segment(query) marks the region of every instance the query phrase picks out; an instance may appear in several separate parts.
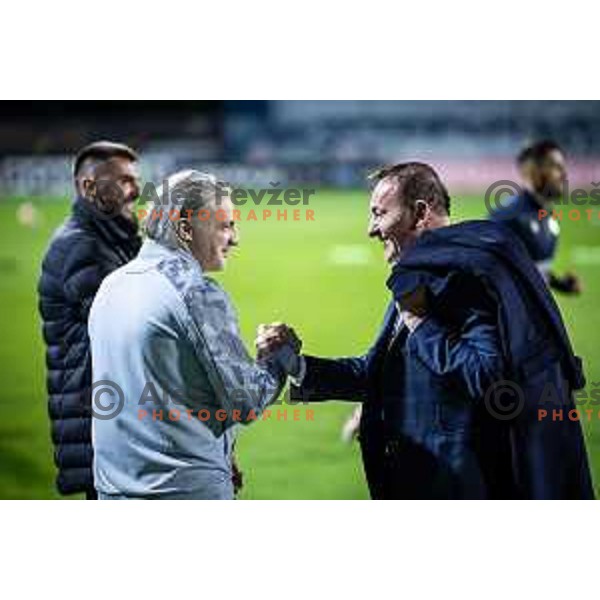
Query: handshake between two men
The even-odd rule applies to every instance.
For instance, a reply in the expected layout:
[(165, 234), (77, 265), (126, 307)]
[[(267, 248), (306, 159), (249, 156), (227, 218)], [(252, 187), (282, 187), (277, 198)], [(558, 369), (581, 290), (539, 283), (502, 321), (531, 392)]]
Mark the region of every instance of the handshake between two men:
[[(207, 409), (224, 404), (239, 390), (239, 382), (252, 382), (255, 393), (235, 396), (245, 410), (262, 410), (281, 390), (288, 374), (292, 380), (290, 399), (306, 402), (338, 400), (362, 403), (359, 440), (370, 496), (375, 499), (592, 498), (593, 490), (580, 422), (538, 420), (536, 401), (552, 383), (565, 410), (574, 408), (572, 391), (583, 386), (581, 362), (575, 357), (558, 309), (526, 249), (508, 228), (492, 221), (467, 221), (451, 226), (449, 217), (450, 195), (434, 169), (424, 163), (403, 163), (380, 171), (375, 178), (369, 208), (368, 236), (380, 242), (391, 271), (386, 284), (389, 303), (378, 333), (366, 353), (342, 358), (323, 358), (300, 353), (303, 344), (294, 330), (281, 322), (259, 326), (256, 339), (257, 361), (251, 360), (241, 339), (233, 305), (223, 288), (203, 274), (223, 269), (230, 249), (238, 244), (234, 219), (213, 225), (151, 221), (141, 255), (143, 278), (132, 263), (112, 274), (96, 295), (89, 320), (93, 372), (124, 382), (126, 395), (135, 394), (149, 380), (185, 394)], [(231, 472), (231, 456), (237, 429), (228, 421), (137, 421), (127, 402), (117, 419), (94, 421), (94, 475), (100, 498), (171, 497), (229, 499), (234, 496), (234, 482), (221, 474)], [(508, 421), (495, 407), (497, 385), (508, 382), (523, 395), (522, 407)], [(173, 181), (186, 182), (188, 207), (198, 209), (205, 200), (193, 190), (214, 184), (212, 176), (192, 171), (174, 175)], [(128, 316), (127, 327), (114, 328), (114, 317), (134, 293), (137, 298), (167, 299)], [(156, 344), (147, 332), (167, 331), (182, 318), (197, 325)], [(180, 441), (172, 456), (164, 452), (162, 440), (175, 429)], [(130, 475), (141, 467), (157, 476), (142, 481)], [(132, 317), (140, 318), (133, 329), (140, 332), (139, 340), (131, 340)], [(126, 369), (135, 355), (139, 370)], [(234, 210), (231, 200), (224, 199), (226, 212)], [(128, 423), (126, 437), (118, 420)], [(188, 360), (191, 347), (197, 360)], [(189, 464), (187, 470), (172, 465)], [(181, 263), (200, 268), (181, 268)]]
[[(300, 354), (302, 347), (302, 341), (294, 329), (285, 323), (275, 322), (269, 324), (260, 324), (257, 329), (257, 336), (255, 340), (256, 356), (259, 362), (266, 359), (287, 346), (291, 351), (287, 365), (286, 371), (290, 374), (293, 384), (301, 386), (306, 369), (306, 362)], [(424, 288), (420, 287), (410, 293), (403, 296), (397, 307), (399, 318), (398, 322), (403, 324), (408, 331), (414, 331), (426, 317), (427, 307), (425, 292)]]
[(257, 353), (257, 360), (260, 361), (265, 359), (282, 348), (287, 345), (293, 353), (292, 359), (293, 363), (290, 367), (289, 372), (293, 379), (297, 379), (303, 369), (302, 367), (303, 361), (300, 355), (302, 345), (302, 341), (296, 333), (294, 329), (285, 324), (279, 322), (275, 322), (270, 324), (260, 324), (257, 329), (257, 336), (255, 341), (255, 345)]

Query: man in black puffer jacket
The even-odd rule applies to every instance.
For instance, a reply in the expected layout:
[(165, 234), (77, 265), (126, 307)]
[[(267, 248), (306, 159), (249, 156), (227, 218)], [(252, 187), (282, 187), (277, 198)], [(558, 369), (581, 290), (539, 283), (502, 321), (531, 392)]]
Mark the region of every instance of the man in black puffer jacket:
[(43, 323), (43, 336), (46, 344), (47, 384), (55, 463), (58, 469), (56, 484), (61, 494), (85, 493), (88, 500), (96, 497), (92, 475), (91, 408), (90, 390), (92, 385), (90, 346), (87, 330), (88, 313), (97, 290), (106, 276), (135, 257), (140, 246), (134, 214), (134, 203), (140, 192), (137, 154), (127, 146), (110, 142), (97, 142), (84, 147), (75, 158), (74, 175), (77, 194), (70, 217), (55, 233), (44, 258), (38, 287), (40, 311)]

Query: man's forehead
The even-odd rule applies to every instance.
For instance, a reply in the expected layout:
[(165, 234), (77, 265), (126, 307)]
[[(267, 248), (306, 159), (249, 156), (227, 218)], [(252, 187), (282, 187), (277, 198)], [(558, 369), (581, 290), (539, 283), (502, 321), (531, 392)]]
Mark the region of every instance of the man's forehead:
[(556, 149), (554, 149), (548, 154), (547, 158), (553, 163), (557, 164), (561, 164), (561, 165), (565, 163), (565, 158), (563, 154), (560, 150)]
[(136, 176), (139, 175), (139, 167), (138, 162), (126, 157), (116, 156), (97, 163), (90, 163), (91, 170), (97, 173), (124, 174)]
[(552, 165), (566, 165), (566, 160), (565, 156), (561, 150), (557, 149), (552, 149), (544, 155), (541, 159), (537, 160), (530, 158), (523, 166), (527, 168), (531, 167), (536, 168)]
[(137, 162), (127, 158), (123, 157), (115, 157), (108, 162), (112, 162), (112, 168), (117, 172), (137, 174), (139, 173), (139, 166)]
[(372, 207), (379, 207), (386, 206), (395, 201), (397, 197), (398, 182), (388, 177), (379, 181), (376, 185), (371, 195), (370, 203)]

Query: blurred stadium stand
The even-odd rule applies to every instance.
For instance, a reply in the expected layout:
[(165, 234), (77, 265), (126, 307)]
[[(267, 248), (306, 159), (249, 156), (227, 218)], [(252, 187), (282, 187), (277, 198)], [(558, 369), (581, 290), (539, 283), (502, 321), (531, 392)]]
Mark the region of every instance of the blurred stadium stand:
[(179, 101), (92, 102), (4, 102), (0, 117), (0, 193), (4, 195), (63, 195), (71, 192), (69, 166), (73, 153), (84, 144), (96, 139), (116, 139), (132, 145), (143, 154), (144, 178), (157, 182), (166, 174), (180, 168), (193, 167), (215, 171), (232, 183), (246, 185), (299, 182), (342, 187), (364, 186), (364, 175), (375, 166), (405, 160), (425, 160), (437, 165), (453, 190), (482, 190), (495, 180), (515, 178), (514, 155), (523, 144), (534, 139), (552, 137), (565, 147), (571, 160), (571, 182), (590, 186), (600, 154), (600, 102), (580, 101)]

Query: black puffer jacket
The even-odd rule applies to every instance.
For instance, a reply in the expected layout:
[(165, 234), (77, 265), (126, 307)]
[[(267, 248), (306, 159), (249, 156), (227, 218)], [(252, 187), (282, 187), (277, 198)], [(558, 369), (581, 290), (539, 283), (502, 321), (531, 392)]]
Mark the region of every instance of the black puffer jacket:
[(101, 218), (85, 199), (77, 199), (74, 204), (72, 214), (54, 234), (42, 264), (42, 271), (38, 286), (40, 311), (43, 323), (43, 334), (47, 349), (47, 384), (55, 463), (58, 469), (56, 485), (61, 494), (83, 492), (93, 495), (90, 394), (91, 380), (91, 361), (87, 325), (89, 310), (102, 280), (110, 273), (135, 257), (141, 245), (135, 224), (121, 217)]

